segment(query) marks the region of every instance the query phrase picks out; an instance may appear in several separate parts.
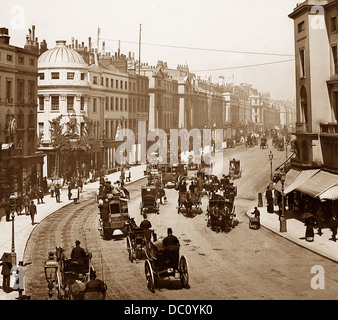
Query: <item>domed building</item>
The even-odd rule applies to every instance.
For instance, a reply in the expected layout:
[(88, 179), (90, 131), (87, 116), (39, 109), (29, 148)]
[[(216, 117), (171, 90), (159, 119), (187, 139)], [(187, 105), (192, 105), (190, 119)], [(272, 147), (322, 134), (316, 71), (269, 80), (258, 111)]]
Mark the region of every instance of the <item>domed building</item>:
[[(44, 170), (44, 175), (50, 177), (64, 175), (69, 176), (83, 174), (93, 165), (91, 155), (97, 153), (101, 152), (100, 148), (94, 149), (95, 141), (98, 137), (98, 132), (93, 132), (100, 124), (100, 112), (91, 112), (93, 107), (91, 97), (93, 93), (88, 78), (89, 67), (80, 54), (66, 45), (66, 41), (56, 41), (56, 46), (44, 52), (38, 59), (38, 70), (39, 74), (38, 87), (38, 107), (37, 118), (40, 143), (40, 150), (47, 154), (46, 166)], [(100, 105), (95, 105), (96, 110), (100, 110)]]

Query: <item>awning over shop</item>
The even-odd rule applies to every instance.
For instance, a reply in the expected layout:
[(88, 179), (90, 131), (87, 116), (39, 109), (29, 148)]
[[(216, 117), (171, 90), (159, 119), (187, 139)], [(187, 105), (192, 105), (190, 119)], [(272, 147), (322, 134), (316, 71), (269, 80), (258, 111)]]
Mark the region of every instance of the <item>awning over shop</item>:
[(338, 175), (323, 171), (321, 171), (311, 177), (306, 183), (299, 186), (295, 189), (301, 192), (311, 196), (312, 197), (317, 197), (322, 193), (334, 186), (338, 184)]
[[(293, 182), (301, 172), (301, 170), (290, 169), (286, 174), (286, 178), (284, 184), (284, 188), (285, 188), (291, 185)], [(274, 187), (277, 191), (282, 192), (282, 185), (280, 180), (277, 184), (274, 185)]]
[(327, 190), (318, 196), (321, 201), (330, 200), (335, 201), (333, 200), (338, 200), (338, 186), (336, 185)]
[(307, 170), (301, 171), (294, 181), (288, 186), (284, 189), (285, 194), (287, 194), (291, 192), (297, 188), (298, 187), (303, 185), (314, 175), (320, 171), (320, 169), (310, 169), (312, 170)]

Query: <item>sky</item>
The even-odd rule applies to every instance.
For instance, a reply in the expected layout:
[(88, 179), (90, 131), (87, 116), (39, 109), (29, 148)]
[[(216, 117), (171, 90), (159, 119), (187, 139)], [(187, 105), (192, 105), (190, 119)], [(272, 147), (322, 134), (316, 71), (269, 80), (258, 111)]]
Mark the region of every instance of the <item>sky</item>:
[(261, 92), (269, 92), (273, 99), (295, 100), (294, 30), (293, 21), (288, 16), (301, 0), (132, 0), (123, 1), (109, 0), (6, 0), (1, 5), (0, 17), (1, 27), (8, 27), (11, 38), (10, 44), (23, 47), (28, 30), (32, 25), (36, 25), (36, 35), (40, 42), (45, 39), (49, 48), (54, 48), (56, 40), (66, 40), (70, 44), (72, 37), (88, 46), (88, 37), (92, 37), (93, 47), (96, 47), (98, 26), (100, 30), (100, 44), (105, 41), (107, 51), (117, 52), (119, 39), (121, 53), (128, 55), (129, 50), (135, 54), (135, 59), (139, 57), (138, 45), (140, 25), (142, 25), (141, 40), (141, 62), (156, 65), (158, 60), (167, 62), (169, 68), (176, 68), (178, 64), (189, 66), (190, 71), (204, 79), (211, 76), (214, 82), (218, 82), (219, 75), (225, 77), (225, 82), (234, 82), (236, 86), (241, 83), (248, 83)]

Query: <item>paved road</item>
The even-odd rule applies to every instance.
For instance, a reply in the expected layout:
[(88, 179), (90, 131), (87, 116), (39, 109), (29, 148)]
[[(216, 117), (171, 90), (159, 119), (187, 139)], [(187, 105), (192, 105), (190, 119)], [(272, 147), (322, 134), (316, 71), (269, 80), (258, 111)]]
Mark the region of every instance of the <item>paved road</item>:
[[(224, 172), (228, 171), (228, 159), (235, 157), (241, 159), (243, 174), (241, 179), (234, 181), (238, 188), (238, 196), (236, 200), (236, 211), (240, 224), (228, 234), (216, 234), (206, 227), (205, 214), (198, 215), (193, 219), (178, 215), (176, 210), (177, 194), (172, 188), (167, 190), (168, 203), (161, 207), (160, 215), (149, 214), (150, 219), (158, 235), (165, 235), (167, 227), (172, 227), (175, 235), (181, 240), (181, 254), (186, 255), (189, 265), (190, 289), (181, 289), (178, 282), (162, 282), (162, 289), (153, 294), (147, 290), (144, 272), (144, 261), (129, 262), (126, 247), (126, 239), (106, 241), (102, 240), (97, 229), (98, 215), (97, 206), (94, 202), (94, 193), (88, 192), (81, 203), (77, 205), (71, 205), (58, 211), (43, 221), (35, 229), (27, 245), (24, 259), (33, 263), (26, 267), (26, 283), (27, 293), (34, 301), (47, 299), (47, 288), (43, 273), (43, 264), (46, 259), (48, 251), (54, 250), (55, 246), (63, 246), (68, 254), (75, 240), (79, 238), (84, 246), (93, 253), (93, 264), (97, 271), (98, 277), (102, 278), (102, 268), (104, 272), (104, 279), (108, 285), (107, 299), (112, 300), (169, 299), (176, 300), (201, 300), (210, 299), (214, 300), (259, 299), (335, 299), (338, 288), (337, 275), (337, 264), (296, 245), (264, 229), (258, 231), (250, 230), (245, 212), (257, 204), (257, 196), (267, 185), (270, 175), (269, 150), (262, 150), (257, 147), (250, 149), (239, 147), (235, 149), (226, 150), (224, 154)], [(135, 217), (137, 222), (142, 221), (139, 212), (140, 197), (140, 187), (145, 181), (141, 181), (129, 186), (132, 199), (129, 204), (130, 215)], [(312, 290), (311, 285), (311, 268), (316, 265), (324, 266), (325, 272), (325, 290)], [(275, 167), (285, 158), (285, 152), (274, 151)], [(207, 203), (205, 196), (202, 203), (205, 210)]]

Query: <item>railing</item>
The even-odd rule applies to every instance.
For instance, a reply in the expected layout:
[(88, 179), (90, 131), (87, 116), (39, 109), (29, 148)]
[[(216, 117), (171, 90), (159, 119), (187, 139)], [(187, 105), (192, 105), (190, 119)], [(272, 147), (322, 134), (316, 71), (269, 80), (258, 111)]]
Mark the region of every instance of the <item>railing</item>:
[(320, 132), (323, 133), (334, 134), (338, 134), (338, 123), (329, 123), (325, 124), (321, 123), (320, 126)]

